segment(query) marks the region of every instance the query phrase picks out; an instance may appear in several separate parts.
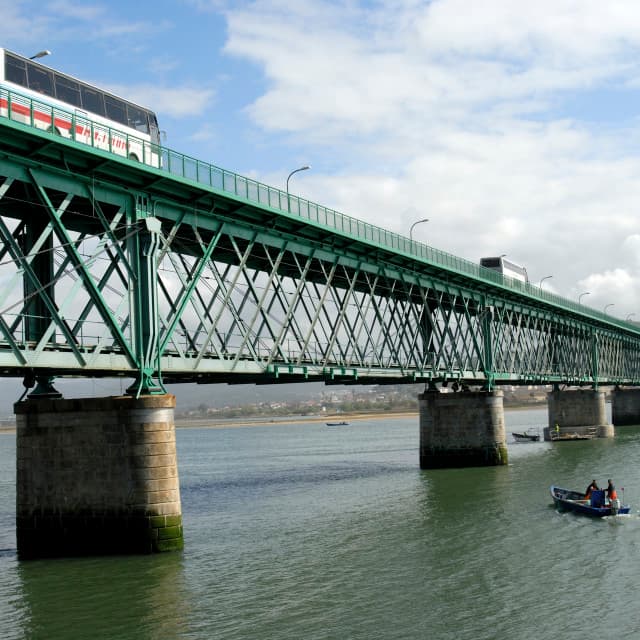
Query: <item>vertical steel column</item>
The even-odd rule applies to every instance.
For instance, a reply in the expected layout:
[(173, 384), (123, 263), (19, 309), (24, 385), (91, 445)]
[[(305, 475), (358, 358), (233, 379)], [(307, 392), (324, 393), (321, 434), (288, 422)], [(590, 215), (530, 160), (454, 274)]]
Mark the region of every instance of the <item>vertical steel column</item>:
[[(42, 338), (52, 321), (51, 315), (47, 306), (42, 297), (47, 296), (54, 302), (53, 273), (53, 255), (52, 238), (50, 233), (35, 254), (31, 262), (32, 270), (37, 277), (38, 283), (34, 282), (25, 274), (23, 278), (23, 290), (25, 302), (25, 320), (24, 324), (25, 342), (37, 342)], [(25, 226), (24, 233), (21, 237), (21, 248), (24, 256), (28, 256), (45, 230), (48, 221), (46, 217), (36, 216), (34, 212)]]
[(159, 353), (157, 262), (158, 249), (160, 242), (161, 223), (156, 217), (146, 217), (146, 211), (140, 205), (140, 199), (136, 207), (136, 217), (141, 219), (134, 222), (138, 224), (138, 232), (132, 235), (128, 243), (131, 264), (134, 270), (134, 278), (131, 279), (129, 288), (131, 304), (133, 339), (138, 367), (137, 381), (127, 389), (127, 393), (134, 396), (163, 394), (167, 393), (160, 380)]
[(436, 373), (436, 360), (437, 356), (433, 346), (433, 330), (432, 323), (430, 319), (431, 313), (426, 296), (423, 302), (421, 321), (418, 325), (423, 343), (423, 351), (420, 360), (422, 369), (430, 369), (433, 378)]
[(593, 329), (591, 337), (592, 357), (592, 367), (593, 389), (597, 391), (598, 389), (599, 363), (599, 344), (598, 346), (599, 339), (597, 330)]
[[(46, 234), (45, 238), (39, 243), (46, 231), (48, 220), (39, 207), (29, 207), (29, 217), (20, 240), (22, 255), (27, 256), (36, 250), (30, 263), (35, 279), (30, 278), (25, 271), (23, 278), (24, 312), (24, 338), (27, 343), (38, 343), (43, 337), (53, 321), (51, 311), (45, 300), (47, 296), (51, 303), (55, 303), (54, 271), (53, 262), (53, 239), (51, 233)], [(31, 371), (24, 379), (25, 390), (35, 385), (35, 389), (28, 396), (41, 398), (45, 397), (58, 398), (62, 396), (53, 386), (54, 377), (47, 375), (32, 376)], [(55, 332), (49, 339), (55, 343)]]
[(486, 381), (484, 387), (486, 391), (492, 391), (494, 387), (495, 375), (493, 368), (493, 344), (491, 327), (493, 316), (493, 306), (485, 306), (483, 310), (480, 314), (480, 318), (483, 340), (483, 348), (484, 370)]

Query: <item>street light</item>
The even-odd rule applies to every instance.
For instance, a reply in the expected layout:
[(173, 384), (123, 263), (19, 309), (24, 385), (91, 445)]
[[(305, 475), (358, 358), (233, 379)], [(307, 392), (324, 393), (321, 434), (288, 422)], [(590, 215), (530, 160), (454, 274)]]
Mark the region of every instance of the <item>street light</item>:
[(288, 176), (286, 182), (286, 188), (287, 202), (288, 212), (290, 212), (290, 208), (289, 187), (289, 181), (292, 176), (293, 175), (298, 172), (307, 170), (311, 168), (310, 165), (305, 165), (292, 171)]
[(541, 289), (544, 281), (553, 277), (552, 275), (550, 275), (543, 277), (540, 281), (539, 288)]
[(604, 311), (602, 311), (606, 314), (609, 307), (615, 306), (614, 303), (609, 303), (604, 307)]
[(42, 50), (35, 54), (29, 58), (31, 60), (41, 58), (47, 56), (51, 54), (51, 51), (47, 50)]
[(409, 237), (410, 235), (410, 240), (413, 240), (413, 235), (412, 237), (414, 227), (417, 225), (421, 223), (425, 223), (429, 221), (429, 219), (425, 218), (417, 221), (412, 224), (410, 228), (410, 232)]
[(579, 295), (578, 302), (580, 305), (582, 297), (586, 295), (590, 295), (590, 292), (584, 292)]

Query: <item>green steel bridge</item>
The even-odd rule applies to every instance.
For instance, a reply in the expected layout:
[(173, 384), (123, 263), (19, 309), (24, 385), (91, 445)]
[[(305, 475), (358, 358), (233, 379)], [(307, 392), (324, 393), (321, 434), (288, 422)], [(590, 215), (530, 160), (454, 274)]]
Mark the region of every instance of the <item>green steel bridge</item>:
[[(399, 235), (234, 173), (162, 147), (149, 148), (144, 157), (157, 158), (156, 167), (122, 156), (122, 134), (84, 120), (83, 124), (115, 143), (110, 152), (74, 138), (76, 116), (2, 89), (0, 93), (0, 271), (0, 376), (24, 377), (26, 386), (60, 377), (124, 376), (135, 380), (130, 393), (161, 393), (165, 382), (284, 382), (322, 380), (335, 383), (444, 382), (475, 385), (563, 383), (585, 385), (640, 384), (640, 329), (634, 325)], [(42, 118), (27, 121), (11, 108), (15, 104), (49, 113), (49, 126), (42, 129)], [(62, 132), (53, 125), (61, 115), (72, 122), (71, 130)]]

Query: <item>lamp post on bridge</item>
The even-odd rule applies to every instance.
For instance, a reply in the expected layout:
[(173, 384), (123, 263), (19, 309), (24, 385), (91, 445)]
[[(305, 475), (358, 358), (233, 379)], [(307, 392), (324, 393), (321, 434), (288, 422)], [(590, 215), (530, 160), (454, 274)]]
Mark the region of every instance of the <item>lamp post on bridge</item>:
[(413, 230), (415, 226), (421, 223), (425, 223), (429, 221), (429, 219), (427, 218), (426, 218), (418, 220), (411, 225), (410, 230), (409, 236), (411, 241), (413, 240)]
[(580, 294), (578, 298), (578, 303), (581, 304), (581, 300), (583, 296), (588, 295), (590, 295), (590, 292), (584, 292)]
[(311, 169), (310, 165), (305, 165), (290, 172), (287, 178), (286, 183), (287, 210), (290, 214), (291, 209), (290, 208), (289, 185), (289, 180), (295, 173)]
[(615, 304), (614, 303), (610, 303), (606, 305), (605, 306), (603, 312), (604, 313), (606, 314), (609, 307), (615, 306)]
[(47, 56), (51, 54), (51, 51), (47, 50), (42, 50), (30, 57), (28, 59), (32, 60), (40, 58)]
[(553, 277), (552, 275), (549, 275), (544, 277), (540, 280), (539, 287), (541, 289), (542, 289), (542, 285), (544, 281)]

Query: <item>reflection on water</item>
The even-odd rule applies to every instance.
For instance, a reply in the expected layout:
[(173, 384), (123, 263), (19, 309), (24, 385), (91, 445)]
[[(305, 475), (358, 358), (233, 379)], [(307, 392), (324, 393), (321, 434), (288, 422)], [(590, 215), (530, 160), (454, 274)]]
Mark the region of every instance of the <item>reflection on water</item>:
[[(177, 432), (185, 540), (185, 553), (138, 557), (95, 558), (17, 563), (13, 527), (15, 503), (14, 454), (10, 440), (0, 450), (0, 613), (3, 638), (60, 640), (69, 638), (239, 640), (348, 638), (352, 640), (429, 639), (585, 640), (640, 637), (640, 618), (636, 613), (636, 585), (640, 567), (640, 476), (640, 427), (621, 428), (614, 439), (568, 443), (508, 444), (510, 465), (502, 467), (420, 471), (418, 464), (418, 426), (416, 418), (386, 419), (331, 429), (321, 425), (279, 425), (241, 429), (182, 429)], [(593, 520), (555, 512), (549, 493), (550, 483), (582, 489), (593, 476), (601, 482), (612, 476), (635, 510), (630, 517)], [(545, 424), (546, 410), (506, 412), (507, 433)], [(576, 624), (576, 602), (581, 624)]]
[(163, 637), (177, 638), (189, 617), (189, 607), (184, 598), (183, 559), (180, 554), (164, 554), (156, 556), (85, 558), (66, 560), (43, 560), (20, 562), (17, 571), (19, 593), (17, 597), (22, 601), (20, 621), (23, 638), (136, 638), (152, 640)]

